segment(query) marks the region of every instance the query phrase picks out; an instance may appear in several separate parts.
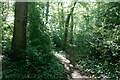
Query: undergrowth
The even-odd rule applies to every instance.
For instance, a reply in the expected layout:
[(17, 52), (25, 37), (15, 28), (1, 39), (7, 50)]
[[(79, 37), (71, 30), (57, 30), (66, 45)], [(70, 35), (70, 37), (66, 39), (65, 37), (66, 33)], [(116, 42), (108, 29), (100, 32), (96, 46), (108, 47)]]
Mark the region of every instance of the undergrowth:
[[(21, 79), (28, 78), (32, 78), (42, 80), (63, 80), (65, 76), (64, 77), (64, 72), (62, 64), (60, 64), (60, 62), (58, 58), (53, 55), (53, 53), (49, 52), (50, 53), (43, 54), (35, 49), (31, 48), (28, 48), (26, 52), (21, 54), (24, 54), (18, 57), (21, 57), (21, 59), (21, 61), (20, 59), (18, 64), (18, 61), (11, 61), (9, 56), (8, 55), (4, 55), (3, 63), (2, 68), (3, 68), (2, 75), (2, 79), (15, 78)], [(24, 58), (22, 58), (23, 56), (27, 56)]]

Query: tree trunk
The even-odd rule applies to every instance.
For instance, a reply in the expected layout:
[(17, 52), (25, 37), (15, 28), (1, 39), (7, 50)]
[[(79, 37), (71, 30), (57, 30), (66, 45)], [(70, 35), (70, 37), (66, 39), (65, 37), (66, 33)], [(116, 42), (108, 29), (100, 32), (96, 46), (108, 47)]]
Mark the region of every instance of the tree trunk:
[(70, 28), (71, 26), (71, 30), (70, 33), (71, 31), (70, 36), (70, 44), (73, 44), (73, 15), (71, 15), (71, 24)]
[(63, 45), (63, 50), (66, 50), (67, 38), (68, 33), (68, 29), (70, 17), (73, 13), (74, 8), (76, 4), (76, 0), (74, 3), (74, 5), (71, 9), (70, 13), (68, 14), (67, 19), (65, 25), (64, 40)]
[(46, 16), (46, 25), (48, 23), (48, 19), (49, 7), (49, 0), (48, 0), (47, 4), (46, 7), (47, 5)]
[(12, 45), (12, 49), (14, 54), (17, 55), (21, 53), (23, 52), (21, 51), (24, 51), (26, 47), (26, 31), (27, 17), (27, 2), (16, 2), (15, 7), (15, 14), (14, 29), (13, 36)]

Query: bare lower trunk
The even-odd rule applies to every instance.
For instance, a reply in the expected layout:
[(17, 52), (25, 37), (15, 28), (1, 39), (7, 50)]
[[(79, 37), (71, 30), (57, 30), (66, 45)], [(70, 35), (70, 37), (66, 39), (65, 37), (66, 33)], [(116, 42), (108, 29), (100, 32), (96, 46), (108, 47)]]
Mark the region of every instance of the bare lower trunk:
[(67, 41), (68, 29), (70, 18), (70, 17), (73, 13), (74, 8), (76, 4), (76, 2), (74, 2), (74, 6), (72, 7), (70, 12), (67, 17), (66, 23), (65, 24), (65, 28), (64, 39), (63, 46), (63, 50), (67, 49), (66, 48)]
[(13, 53), (18, 55), (19, 54), (22, 52), (20, 51), (24, 51), (26, 46), (26, 28), (27, 20), (26, 22), (27, 18), (26, 20), (27, 16), (27, 2), (16, 2), (15, 7), (15, 16), (14, 27), (13, 38), (12, 43), (12, 47)]
[(71, 30), (70, 33), (71, 31), (70, 36), (70, 44), (73, 44), (73, 14), (71, 17)]

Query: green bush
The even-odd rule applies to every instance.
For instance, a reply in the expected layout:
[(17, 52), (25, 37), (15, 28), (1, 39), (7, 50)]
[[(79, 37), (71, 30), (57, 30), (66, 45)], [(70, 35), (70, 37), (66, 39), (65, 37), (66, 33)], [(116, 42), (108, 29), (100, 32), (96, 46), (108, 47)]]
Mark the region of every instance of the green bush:
[[(80, 64), (82, 64), (83, 67), (87, 70), (92, 73), (92, 72), (98, 77), (104, 77), (106, 76), (112, 78), (116, 78), (120, 77), (120, 73), (119, 75), (116, 71), (119, 71), (120, 65), (119, 60), (120, 56), (119, 54), (120, 50), (119, 43), (120, 36), (119, 35), (119, 30), (117, 30), (117, 28), (110, 30), (102, 28), (99, 28), (97, 31), (93, 32), (91, 36), (89, 34), (89, 36), (85, 34), (78, 34), (77, 37), (78, 37), (76, 41), (77, 48), (79, 51), (78, 57), (77, 59)], [(101, 67), (96, 67), (96, 66), (100, 66)], [(100, 71), (101, 73), (98, 72)]]
[(18, 65), (18, 61), (10, 61), (10, 58), (6, 56), (3, 60), (3, 79), (14, 78), (33, 78), (41, 80), (54, 80), (58, 79), (63, 80), (64, 76), (64, 72), (62, 64), (61, 65), (59, 59), (54, 56), (53, 53), (50, 52), (46, 54), (43, 54), (36, 49), (32, 48), (34, 47), (29, 47), (26, 52), (27, 53), (22, 53), (23, 55), (21, 57), (25, 56), (25, 54), (27, 55), (25, 60), (21, 59)]

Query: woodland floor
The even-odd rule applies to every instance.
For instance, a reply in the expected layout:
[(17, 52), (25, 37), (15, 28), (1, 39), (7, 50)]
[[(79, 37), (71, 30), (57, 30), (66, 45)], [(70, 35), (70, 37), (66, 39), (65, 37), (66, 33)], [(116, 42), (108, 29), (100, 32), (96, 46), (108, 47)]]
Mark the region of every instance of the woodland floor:
[(83, 69), (80, 69), (80, 66), (77, 64), (76, 59), (77, 55), (77, 51), (76, 51), (72, 49), (71, 49), (69, 50), (68, 50), (67, 54), (66, 54), (61, 51), (57, 51), (55, 55), (61, 59), (61, 62), (64, 66), (67, 77), (67, 80), (89, 80), (87, 79), (92, 80), (97, 80), (95, 79), (91, 76), (86, 73), (85, 73)]

